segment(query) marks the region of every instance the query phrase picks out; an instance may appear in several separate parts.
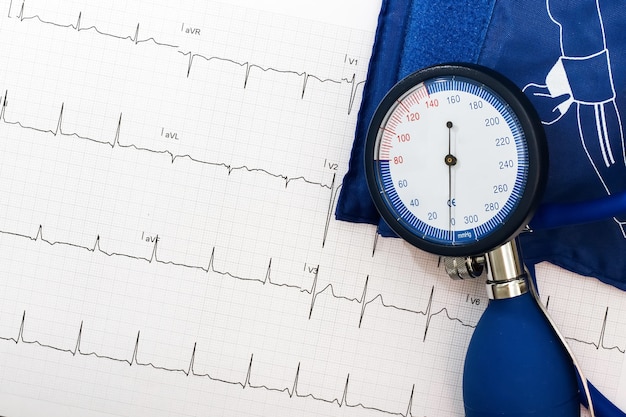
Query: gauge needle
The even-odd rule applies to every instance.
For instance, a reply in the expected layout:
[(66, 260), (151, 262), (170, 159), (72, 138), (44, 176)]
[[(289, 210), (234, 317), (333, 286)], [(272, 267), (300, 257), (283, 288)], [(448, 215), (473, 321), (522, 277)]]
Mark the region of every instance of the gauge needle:
[(448, 129), (448, 153), (445, 158), (444, 161), (448, 168), (448, 202), (447, 202), (449, 209), (449, 231), (452, 232), (452, 209), (455, 204), (455, 202), (452, 196), (452, 167), (457, 164), (457, 159), (451, 152), (451, 131), (453, 124), (450, 120), (445, 124)]

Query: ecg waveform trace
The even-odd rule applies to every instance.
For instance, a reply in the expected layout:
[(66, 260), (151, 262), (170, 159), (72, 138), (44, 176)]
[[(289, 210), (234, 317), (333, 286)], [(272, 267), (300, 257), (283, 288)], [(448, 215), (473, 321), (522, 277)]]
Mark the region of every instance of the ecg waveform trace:
[(222, 162), (216, 162), (199, 159), (188, 154), (177, 154), (167, 150), (156, 150), (138, 146), (132, 143), (124, 144), (120, 142), (120, 134), (122, 126), (122, 112), (119, 116), (113, 140), (97, 139), (81, 135), (75, 132), (69, 133), (64, 132), (62, 126), (65, 103), (62, 103), (56, 125), (53, 129), (49, 129), (26, 125), (18, 120), (7, 120), (6, 116), (8, 89), (2, 100), (2, 105), (0, 109), (0, 123), (2, 123), (45, 134), (50, 134), (55, 137), (59, 136), (79, 139), (98, 144), (107, 145), (111, 148), (128, 149), (160, 155), (166, 155), (171, 164), (182, 158), (193, 163), (209, 166), (225, 168), (229, 176), (235, 171), (241, 171), (249, 173), (256, 173), (283, 180), (286, 189), (291, 182), (299, 181), (306, 184), (330, 190), (329, 202), (324, 227), (322, 242), (322, 247), (325, 246), (333, 214), (333, 210), (341, 188), (341, 184), (336, 185), (336, 173), (334, 173), (330, 184), (307, 179), (304, 175), (291, 177), (287, 175), (274, 173), (266, 169), (250, 167), (243, 165), (235, 166)]
[[(209, 373), (196, 372), (194, 366), (196, 358), (197, 342), (193, 344), (188, 364), (186, 368), (172, 368), (158, 365), (152, 362), (140, 360), (140, 349), (141, 331), (137, 331), (130, 358), (115, 357), (81, 350), (81, 341), (85, 333), (84, 321), (79, 324), (76, 341), (71, 348), (50, 345), (35, 339), (31, 340), (25, 337), (26, 321), (26, 312), (24, 310), (16, 336), (0, 336), (0, 340), (11, 342), (16, 344), (34, 345), (63, 353), (107, 360), (132, 366), (147, 367), (157, 370), (190, 376), (206, 378), (211, 381), (240, 387), (287, 394), (289, 398), (306, 398), (341, 407), (356, 408), (378, 412), (387, 415), (410, 417), (414, 395), (415, 385), (413, 384), (406, 411), (392, 411), (366, 405), (361, 402), (352, 402), (348, 400), (350, 376), (348, 372), (342, 395), (334, 398), (326, 398), (310, 393), (302, 393), (298, 391), (298, 383), (301, 373), (301, 362), (298, 363), (292, 386), (280, 388), (252, 382), (254, 354), (252, 352), (243, 380), (229, 380), (213, 376)], [(377, 301), (381, 306), (403, 312), (426, 316), (426, 323), (422, 341), (425, 342), (431, 319), (441, 314), (450, 320), (469, 328), (476, 327), (451, 316), (445, 307), (435, 312), (432, 311), (434, 292), (434, 285), (431, 289), (427, 307), (423, 312), (386, 303), (380, 293), (367, 301), (369, 275), (365, 280), (363, 291), (360, 297), (348, 297), (336, 294), (332, 284), (328, 284), (322, 290), (317, 291), (318, 272), (315, 275), (311, 289), (284, 283), (276, 283), (271, 280), (272, 259), (269, 260), (266, 272), (263, 278), (249, 278), (238, 276), (226, 271), (219, 271), (214, 268), (215, 249), (211, 254), (207, 267), (188, 265), (158, 259), (157, 251), (158, 239), (154, 244), (150, 257), (141, 257), (115, 252), (107, 252), (100, 248), (100, 236), (97, 237), (93, 247), (89, 247), (65, 242), (47, 240), (43, 236), (43, 227), (39, 226), (35, 237), (1, 230), (0, 234), (42, 242), (52, 247), (63, 246), (100, 253), (110, 257), (119, 256), (152, 263), (152, 262), (211, 272), (238, 280), (253, 281), (274, 286), (292, 288), (311, 295), (309, 318), (311, 318), (315, 301), (320, 294), (329, 293), (334, 298), (362, 304), (358, 325), (359, 329), (363, 321), (366, 306)], [(604, 346), (604, 334), (606, 327), (609, 308), (607, 306), (598, 342), (589, 342), (569, 337), (570, 340), (593, 346), (597, 349), (615, 350), (623, 354), (625, 350), (616, 346), (610, 347)], [(549, 306), (550, 296), (546, 302)]]
[[(597, 341), (588, 341), (578, 338), (565, 336), (566, 339), (575, 342), (590, 346), (594, 346), (596, 350), (618, 351), (617, 352), (624, 354), (626, 353), (626, 348), (622, 348), (617, 345), (609, 346), (605, 345), (605, 335), (608, 318), (609, 309), (608, 305), (605, 310), (601, 326), (599, 335)], [(548, 308), (550, 301), (550, 296), (548, 296), (546, 300), (546, 308)]]
[[(188, 60), (186, 72), (186, 78), (190, 77), (193, 64), (196, 57), (208, 62), (213, 60), (232, 64), (236, 67), (245, 68), (243, 87), (245, 89), (250, 78), (250, 74), (253, 69), (263, 72), (271, 72), (284, 75), (302, 77), (302, 86), (300, 96), (303, 100), (310, 80), (314, 80), (321, 83), (329, 83), (339, 85), (347, 84), (351, 87), (347, 108), (348, 114), (351, 114), (359, 91), (365, 83), (365, 80), (357, 81), (355, 72), (349, 77), (330, 78), (318, 76), (304, 71), (288, 70), (269, 67), (256, 64), (246, 61), (240, 61), (224, 57), (212, 56), (182, 50), (178, 45), (158, 41), (153, 37), (143, 38), (139, 37), (140, 24), (138, 22), (133, 35), (118, 35), (102, 31), (93, 25), (86, 27), (80, 26), (83, 18), (82, 12), (79, 12), (76, 23), (64, 24), (46, 20), (37, 14), (26, 16), (24, 13), (26, 0), (24, 0), (17, 15), (18, 21), (36, 21), (43, 24), (61, 28), (74, 30), (78, 32), (85, 31), (93, 31), (100, 35), (120, 40), (129, 41), (136, 45), (143, 43), (152, 43), (157, 46), (175, 50)], [(11, 17), (11, 6), (10, 4), (8, 17)]]
[[(258, 352), (251, 353), (234, 376), (217, 376), (217, 371), (203, 369), (200, 361), (201, 341), (192, 339), (181, 352), (182, 365), (166, 366), (149, 358), (146, 339), (147, 331), (140, 325), (129, 333), (127, 353), (106, 354), (100, 348), (92, 349), (88, 347), (90, 332), (88, 321), (76, 320), (76, 333), (71, 329), (71, 343), (51, 343), (33, 332), (27, 311), (20, 308), (21, 321), (16, 320), (16, 331), (9, 330), (10, 336), (0, 334), (0, 340), (16, 346), (31, 346), (69, 357), (87, 357), (125, 367), (147, 368), (172, 374), (174, 378), (189, 377), (243, 389), (274, 392), (279, 396), (313, 400), (333, 406), (376, 412), (390, 416), (412, 417), (416, 384), (406, 383), (406, 404), (402, 396), (398, 407), (376, 407), (365, 397), (359, 398), (359, 390), (354, 388), (357, 379), (352, 369), (338, 378), (342, 388), (330, 394), (318, 395), (315, 390), (302, 389), (307, 362), (297, 360), (297, 367), (287, 368), (287, 373), (293, 368), (293, 380), (284, 386), (256, 380), (255, 371), (259, 366)], [(423, 309), (402, 307), (385, 301), (382, 293), (375, 293), (369, 274), (365, 277), (362, 292), (354, 297), (341, 294), (333, 284), (321, 285), (320, 264), (311, 278), (310, 286), (276, 281), (275, 258), (268, 256), (262, 263), (265, 269), (257, 276), (243, 276), (218, 266), (219, 249), (213, 246), (206, 264), (189, 264), (166, 259), (160, 254), (158, 235), (148, 252), (138, 255), (123, 251), (108, 250), (99, 233), (93, 243), (81, 244), (44, 238), (44, 228), (41, 224), (33, 235), (0, 230), (0, 235), (17, 239), (26, 239), (54, 252), (54, 248), (87, 252), (111, 258), (122, 258), (139, 263), (168, 266), (179, 271), (191, 270), (246, 282), (258, 288), (285, 288), (305, 299), (309, 320), (317, 320), (314, 316), (323, 305), (316, 302), (325, 298), (339, 300), (338, 304), (359, 305), (358, 322), (354, 319), (355, 329), (368, 326), (367, 307), (381, 307), (392, 314), (400, 313), (420, 316), (419, 321), (426, 321), (421, 341), (426, 343), (433, 317), (446, 318), (454, 324), (469, 328), (475, 327), (452, 315), (447, 307), (436, 309), (435, 286), (431, 287), (427, 304)], [(82, 39), (105, 39), (109, 43), (147, 45), (174, 55), (185, 64), (185, 78), (193, 80), (204, 71), (208, 73), (212, 70), (211, 63), (228, 67), (236, 78), (242, 72), (242, 89), (251, 89), (259, 76), (269, 72), (275, 75), (264, 78), (278, 79), (283, 76), (290, 77), (289, 84), (296, 85), (298, 96), (293, 98), (305, 100), (315, 92), (314, 88), (324, 84), (333, 89), (337, 86), (346, 94), (347, 113), (351, 114), (365, 81), (359, 81), (356, 72), (346, 77), (324, 77), (305, 71), (287, 70), (254, 63), (245, 59), (240, 60), (214, 56), (194, 50), (184, 50), (178, 45), (146, 35), (146, 22), (137, 23), (130, 33), (101, 30), (104, 26), (87, 24), (88, 13), (80, 11), (72, 23), (59, 23), (28, 11), (28, 0), (22, 0), (18, 13), (13, 13), (14, 1), (10, 0), (7, 17), (24, 23), (19, 27), (28, 28), (35, 24), (49, 31), (69, 29), (64, 33), (92, 33)], [(341, 186), (334, 172), (329, 182), (316, 181), (301, 175), (292, 176), (243, 165), (239, 166), (203, 159), (188, 153), (175, 153), (171, 149), (158, 150), (125, 140), (125, 125), (129, 113), (120, 111), (105, 139), (97, 134), (81, 134), (80, 129), (68, 127), (71, 114), (71, 100), (62, 101), (56, 120), (56, 106), (50, 129), (39, 121), (32, 121), (12, 111), (7, 90), (1, 100), (0, 125), (11, 126), (14, 132), (21, 129), (61, 138), (105, 145), (111, 149), (128, 150), (164, 156), (171, 163), (182, 161), (224, 168), (230, 176), (235, 171), (268, 176), (284, 182), (285, 188), (295, 182), (321, 188), (323, 201), (326, 206), (325, 189), (330, 193), (322, 243), (322, 248), (326, 243), (333, 210)], [(181, 83), (187, 83), (180, 72)]]
[[(25, 4), (25, 0), (24, 0), (21, 5), (17, 19), (21, 21), (36, 20), (44, 24), (51, 25), (62, 28), (69, 28), (78, 31), (94, 31), (100, 35), (107, 36), (121, 40), (128, 40), (136, 44), (150, 42), (154, 43), (155, 45), (172, 48), (178, 48), (178, 46), (157, 41), (155, 38), (151, 37), (143, 39), (139, 39), (139, 34), (140, 24), (138, 23), (133, 35), (123, 36), (113, 34), (100, 31), (96, 26), (82, 27), (81, 28), (82, 12), (79, 12), (77, 20), (75, 24), (62, 24), (44, 20), (39, 15), (27, 16), (24, 15)], [(11, 18), (11, 8), (12, 4), (10, 4), (8, 17)]]
[(81, 321), (75, 344), (72, 348), (66, 348), (55, 346), (41, 342), (35, 339), (29, 340), (25, 338), (26, 311), (24, 310), (16, 337), (0, 336), (0, 340), (19, 344), (34, 345), (63, 353), (68, 353), (75, 357), (77, 355), (107, 360), (128, 365), (128, 366), (149, 367), (156, 370), (181, 374), (188, 377), (192, 376), (206, 378), (211, 381), (244, 388), (255, 389), (288, 394), (289, 398), (309, 399), (335, 405), (339, 407), (356, 408), (378, 412), (387, 415), (408, 417), (412, 416), (411, 410), (414, 396), (415, 385), (412, 386), (407, 408), (405, 412), (396, 412), (366, 405), (361, 402), (351, 403), (348, 399), (350, 376), (348, 372), (343, 391), (340, 397), (329, 399), (309, 393), (305, 394), (298, 392), (298, 385), (301, 369), (301, 362), (298, 363), (293, 382), (292, 387), (277, 388), (262, 384), (256, 384), (252, 382), (254, 354), (251, 354), (243, 381), (229, 380), (213, 376), (209, 373), (200, 373), (195, 371), (194, 367), (196, 356), (197, 342), (194, 343), (187, 368), (168, 368), (149, 362), (143, 362), (139, 359), (140, 337), (142, 332), (138, 331), (130, 358), (118, 358), (93, 352), (82, 352), (81, 343), (84, 333), (84, 322)]
[(192, 66), (195, 58), (200, 58), (207, 62), (214, 60), (233, 64), (239, 67), (245, 68), (245, 73), (243, 86), (244, 90), (247, 87), (251, 70), (256, 69), (265, 72), (272, 72), (287, 75), (294, 75), (303, 79), (300, 98), (304, 99), (307, 86), (310, 79), (323, 83), (343, 84), (344, 83), (351, 85), (350, 99), (348, 106), (348, 115), (352, 112), (353, 106), (358, 92), (357, 90), (365, 81), (356, 82), (356, 73), (349, 78), (334, 79), (328, 78), (324, 78), (305, 72), (301, 72), (290, 70), (281, 70), (269, 67), (265, 67), (247, 62), (239, 62), (228, 58), (212, 57), (208, 57), (197, 53), (178, 51), (181, 55), (188, 56), (189, 61), (187, 68), (187, 77), (190, 76)]
[(437, 316), (442, 315), (450, 321), (472, 329), (476, 326), (464, 322), (458, 318), (451, 316), (446, 306), (434, 312), (433, 311), (434, 286), (432, 286), (427, 306), (424, 310), (417, 310), (386, 303), (382, 294), (378, 294), (368, 300), (367, 295), (369, 276), (366, 277), (361, 297), (351, 297), (337, 294), (331, 282), (322, 289), (317, 291), (319, 272), (319, 264), (316, 268), (312, 284), (309, 288), (297, 285), (272, 281), (272, 257), (268, 262), (265, 274), (261, 277), (247, 277), (236, 275), (227, 271), (221, 271), (215, 268), (215, 248), (213, 248), (207, 266), (193, 265), (175, 262), (171, 260), (163, 260), (158, 257), (158, 239), (155, 240), (149, 257), (145, 257), (117, 252), (107, 252), (100, 247), (100, 236), (98, 235), (92, 247), (85, 246), (74, 243), (49, 240), (43, 237), (43, 226), (40, 225), (35, 236), (0, 230), (0, 234), (29, 240), (33, 242), (42, 242), (52, 247), (57, 246), (63, 246), (95, 253), (99, 253), (111, 257), (121, 257), (149, 263), (161, 264), (193, 270), (197, 270), (207, 273), (212, 273), (241, 281), (254, 282), (264, 285), (293, 289), (311, 296), (308, 318), (311, 320), (317, 296), (327, 294), (336, 299), (361, 304), (361, 310), (357, 327), (361, 327), (365, 315), (366, 307), (376, 302), (383, 307), (397, 311), (426, 317), (425, 327), (422, 340), (425, 342), (432, 318)]
[(55, 127), (51, 129), (44, 128), (26, 125), (18, 120), (7, 120), (6, 115), (6, 111), (8, 104), (8, 89), (2, 100), (2, 106), (0, 110), (0, 122), (9, 125), (17, 126), (21, 128), (55, 136), (69, 137), (87, 141), (99, 144), (107, 145), (111, 148), (130, 149), (137, 151), (150, 153), (160, 155), (166, 155), (172, 164), (180, 159), (185, 159), (194, 163), (211, 166), (225, 168), (229, 175), (236, 171), (243, 171), (251, 173), (259, 173), (285, 181), (285, 188), (292, 182), (297, 181), (327, 189), (332, 190), (334, 182), (334, 175), (331, 184), (310, 180), (303, 176), (292, 177), (282, 174), (273, 173), (266, 169), (260, 168), (249, 167), (245, 165), (235, 166), (222, 162), (216, 162), (204, 160), (194, 157), (189, 154), (177, 154), (169, 150), (156, 150), (135, 145), (131, 143), (125, 144), (120, 141), (123, 114), (120, 113), (112, 140), (98, 139), (81, 135), (75, 132), (69, 133), (64, 132), (62, 127), (65, 108), (65, 103), (62, 103), (59, 113), (58, 120)]

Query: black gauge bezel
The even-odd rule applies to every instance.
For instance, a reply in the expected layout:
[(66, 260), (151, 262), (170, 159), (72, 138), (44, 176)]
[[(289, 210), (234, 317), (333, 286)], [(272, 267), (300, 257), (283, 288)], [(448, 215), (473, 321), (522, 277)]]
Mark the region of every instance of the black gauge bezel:
[[(416, 71), (400, 81), (388, 92), (378, 106), (370, 122), (365, 145), (365, 171), (368, 187), (375, 206), (382, 217), (392, 230), (405, 240), (420, 249), (442, 256), (471, 256), (485, 253), (505, 243), (518, 235), (530, 221), (542, 197), (547, 178), (548, 166), (548, 149), (544, 131), (539, 117), (530, 101), (514, 83), (497, 72), (482, 66), (463, 63), (448, 63), (433, 66)], [(408, 230), (397, 218), (388, 202), (377, 167), (377, 144), (380, 126), (384, 123), (389, 112), (395, 108), (399, 99), (409, 90), (426, 81), (449, 76), (465, 77), (489, 88), (505, 102), (517, 117), (527, 146), (528, 162), (526, 184), (516, 206), (500, 226), (478, 240), (456, 245), (439, 244), (425, 239)]]

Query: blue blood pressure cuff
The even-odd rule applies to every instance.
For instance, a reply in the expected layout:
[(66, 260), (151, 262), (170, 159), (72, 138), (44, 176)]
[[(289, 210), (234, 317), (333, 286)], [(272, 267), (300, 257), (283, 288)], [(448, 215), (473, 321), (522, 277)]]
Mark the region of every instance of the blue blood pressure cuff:
[[(605, 197), (626, 191), (626, 154), (625, 150), (626, 94), (626, 39), (626, 9), (618, 2), (607, 0), (530, 0), (523, 2), (511, 0), (442, 0), (435, 2), (424, 0), (383, 0), (376, 37), (356, 129), (349, 170), (344, 178), (335, 216), (341, 220), (378, 224), (381, 235), (392, 235), (391, 230), (382, 222), (371, 201), (365, 178), (363, 149), (370, 119), (385, 93), (400, 79), (423, 67), (446, 62), (470, 62), (490, 67), (511, 79), (528, 96), (540, 115), (548, 139), (550, 162), (548, 184), (542, 203), (572, 203)], [(583, 275), (593, 276), (626, 291), (626, 209), (625, 214), (594, 223), (534, 231), (520, 236), (526, 262), (530, 264), (547, 261)]]

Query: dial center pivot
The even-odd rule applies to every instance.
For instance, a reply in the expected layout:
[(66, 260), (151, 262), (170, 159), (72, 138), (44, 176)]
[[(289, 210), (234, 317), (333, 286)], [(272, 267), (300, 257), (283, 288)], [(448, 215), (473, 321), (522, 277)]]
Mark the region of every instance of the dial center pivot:
[(444, 160), (446, 165), (451, 166), (453, 166), (457, 164), (457, 158), (453, 155), (449, 154), (445, 156)]

